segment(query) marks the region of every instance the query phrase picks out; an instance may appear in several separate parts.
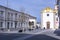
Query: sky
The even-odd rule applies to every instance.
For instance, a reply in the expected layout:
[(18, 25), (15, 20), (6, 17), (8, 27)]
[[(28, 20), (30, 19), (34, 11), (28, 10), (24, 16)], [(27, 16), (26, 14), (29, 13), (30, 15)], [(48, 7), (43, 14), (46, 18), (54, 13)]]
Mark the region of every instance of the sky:
[[(29, 14), (37, 18), (37, 22), (40, 22), (41, 18), (40, 13), (41, 15), (41, 11), (45, 8), (48, 7), (54, 8), (55, 4), (56, 4), (56, 0), (8, 0), (8, 7), (12, 9), (14, 9), (18, 11), (21, 11), (22, 8), (24, 11), (25, 12), (28, 14)], [(6, 6), (7, 8), (7, 0), (0, 0), (0, 5)]]

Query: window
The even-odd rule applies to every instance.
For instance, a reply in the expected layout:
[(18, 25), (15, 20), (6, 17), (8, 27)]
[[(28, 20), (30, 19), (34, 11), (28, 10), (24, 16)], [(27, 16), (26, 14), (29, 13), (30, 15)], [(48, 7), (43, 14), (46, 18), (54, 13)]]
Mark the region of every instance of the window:
[(16, 12), (15, 17), (17, 17), (17, 13)]
[(20, 24), (19, 22), (19, 26), (20, 28)]
[(34, 25), (34, 22), (32, 20), (32, 25)]
[(11, 13), (11, 19), (13, 19), (13, 13)]
[(7, 22), (7, 29), (9, 29), (9, 22)]
[(58, 21), (58, 18), (55, 19)]
[(3, 27), (3, 22), (0, 22), (0, 27)]
[(11, 21), (11, 27), (13, 27), (13, 23)]
[(17, 13), (15, 13), (15, 19), (17, 19)]
[(13, 13), (11, 13), (11, 16), (13, 16)]
[(17, 26), (17, 21), (15, 21), (15, 29)]
[(49, 14), (46, 15), (49, 16)]
[(3, 11), (0, 11), (0, 16), (3, 16)]
[(10, 12), (8, 12), (7, 17), (8, 21), (10, 18)]
[(9, 11), (7, 17), (10, 17), (10, 14)]
[(33, 20), (32, 22), (29, 22), (29, 25), (34, 25), (34, 24)]

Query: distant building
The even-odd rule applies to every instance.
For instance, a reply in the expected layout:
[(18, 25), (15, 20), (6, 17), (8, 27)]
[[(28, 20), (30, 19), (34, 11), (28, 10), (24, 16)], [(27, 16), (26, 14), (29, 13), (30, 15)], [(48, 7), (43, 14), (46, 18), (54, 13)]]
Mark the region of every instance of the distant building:
[(0, 29), (11, 30), (18, 30), (22, 28), (25, 28), (26, 29), (30, 27), (29, 24), (29, 20), (32, 18), (32, 19), (36, 19), (37, 18), (33, 18), (34, 17), (30, 15), (25, 13), (14, 10), (10, 8), (5, 7), (0, 5)]
[(44, 9), (41, 14), (41, 28), (44, 29), (58, 29), (59, 27), (59, 21), (58, 14), (56, 8), (54, 9), (50, 9), (52, 8), (48, 7)]

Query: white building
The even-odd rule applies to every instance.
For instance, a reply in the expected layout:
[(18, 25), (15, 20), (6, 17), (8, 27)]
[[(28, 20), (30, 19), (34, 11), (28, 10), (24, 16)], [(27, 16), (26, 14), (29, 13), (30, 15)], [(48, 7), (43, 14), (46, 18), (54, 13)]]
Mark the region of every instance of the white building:
[(28, 28), (29, 26), (29, 19), (32, 18), (33, 20), (33, 15), (31, 18), (31, 15), (21, 12), (8, 8), (0, 5), (0, 29), (11, 30), (19, 30), (21, 28)]
[(29, 18), (29, 23), (30, 29), (35, 29), (36, 27), (36, 17), (31, 16), (31, 18)]
[(44, 9), (41, 14), (41, 28), (44, 29), (58, 29), (59, 25), (59, 23), (58, 12), (56, 8), (54, 10), (48, 7)]

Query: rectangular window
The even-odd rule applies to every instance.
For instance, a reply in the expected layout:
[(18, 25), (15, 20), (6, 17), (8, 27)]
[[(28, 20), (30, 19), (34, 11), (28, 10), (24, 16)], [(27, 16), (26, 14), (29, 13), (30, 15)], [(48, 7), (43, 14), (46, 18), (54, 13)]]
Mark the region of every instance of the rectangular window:
[(11, 21), (11, 29), (13, 27), (13, 23)]
[(15, 29), (17, 26), (17, 21), (15, 21)]
[(20, 28), (20, 24), (19, 22), (19, 26)]
[(55, 19), (58, 21), (58, 18)]
[(8, 16), (9, 18), (10, 14), (8, 11)]
[(7, 17), (9, 20), (10, 16), (10, 13), (8, 12)]
[(13, 21), (13, 13), (11, 13), (11, 18)]
[(9, 29), (9, 22), (7, 22), (7, 29)]
[(11, 13), (11, 16), (13, 16), (13, 13)]
[(17, 20), (17, 13), (15, 13), (15, 20)]
[(0, 11), (0, 16), (3, 16), (3, 11)]
[(15, 17), (17, 17), (17, 13), (16, 12)]
[(0, 27), (3, 27), (3, 22), (0, 22)]

